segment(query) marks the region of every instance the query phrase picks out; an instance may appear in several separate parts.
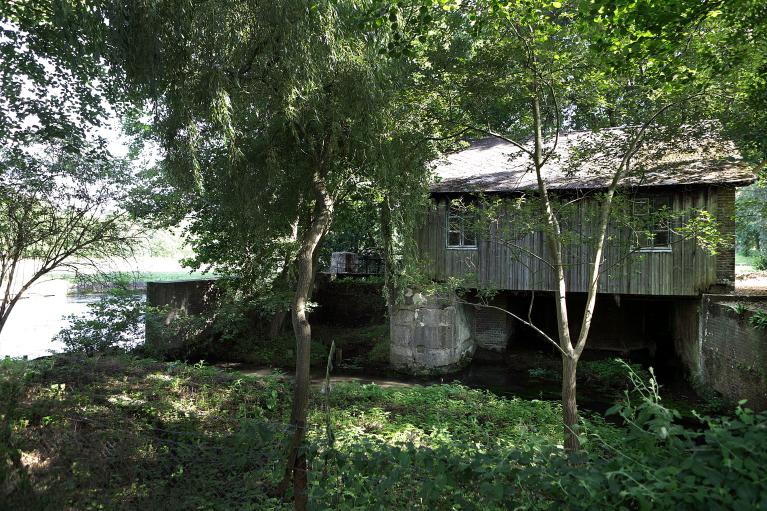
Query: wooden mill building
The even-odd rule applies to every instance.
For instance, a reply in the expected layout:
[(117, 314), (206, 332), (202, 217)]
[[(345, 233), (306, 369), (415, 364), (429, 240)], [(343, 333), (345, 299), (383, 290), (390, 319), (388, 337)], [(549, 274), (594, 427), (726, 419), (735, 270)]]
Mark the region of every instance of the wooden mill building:
[[(668, 351), (696, 318), (696, 308), (703, 293), (731, 291), (735, 277), (734, 217), (736, 188), (754, 182), (754, 175), (733, 144), (714, 135), (709, 126), (699, 130), (687, 129), (665, 137), (651, 136), (633, 157), (627, 175), (622, 179), (616, 208), (623, 216), (612, 221), (601, 272), (594, 327), (587, 348), (626, 352), (645, 349), (652, 353)], [(537, 180), (528, 154), (514, 145), (494, 137), (470, 141), (464, 147), (435, 163), (435, 180), (430, 190), (433, 204), (417, 237), (429, 276), (439, 282), (453, 277), (462, 279), (469, 288), (498, 290), (492, 304), (526, 316), (534, 295), (533, 321), (552, 334), (556, 332), (551, 294), (555, 282), (544, 237), (529, 216), (515, 215), (515, 205), (537, 197)], [(560, 135), (544, 168), (544, 177), (569, 235), (565, 256), (572, 328), (578, 328), (587, 286), (597, 222), (596, 209), (619, 162), (629, 134), (623, 129), (609, 129), (598, 132), (573, 132)], [(536, 343), (534, 334), (498, 310), (471, 306), (457, 330), (468, 330), (476, 348), (503, 352), (518, 343)], [(725, 242), (713, 251), (702, 245), (693, 226), (716, 225)], [(499, 200), (510, 205), (487, 223), (478, 220), (482, 208)], [(691, 224), (693, 217), (704, 223)]]

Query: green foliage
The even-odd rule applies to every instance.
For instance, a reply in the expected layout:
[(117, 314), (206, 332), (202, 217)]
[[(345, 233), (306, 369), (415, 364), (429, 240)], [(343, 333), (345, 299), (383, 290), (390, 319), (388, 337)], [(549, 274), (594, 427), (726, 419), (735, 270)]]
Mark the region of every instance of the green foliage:
[(767, 270), (767, 256), (763, 255), (764, 254), (760, 254), (755, 257), (753, 264), (754, 269), (759, 271), (763, 271)]
[(133, 181), (126, 163), (112, 158), (101, 148), (94, 146), (82, 147), (76, 152), (72, 152), (60, 143), (41, 146), (31, 155), (19, 155), (4, 146), (0, 151), (0, 258), (0, 331), (17, 302), (32, 285), (53, 271), (82, 267), (94, 261), (129, 255), (141, 232), (131, 224), (128, 214), (118, 206), (130, 193)]
[(33, 373), (26, 362), (6, 358), (0, 361), (0, 490), (5, 494), (15, 491), (22, 493), (27, 493), (31, 490), (28, 474), (24, 465), (21, 460), (22, 451), (16, 444), (16, 439), (13, 435), (15, 427), (19, 418), (19, 406), (25, 385)]
[(643, 380), (649, 379), (650, 374), (638, 364), (629, 364), (621, 359), (615, 358), (616, 359), (590, 360), (584, 360), (579, 363), (578, 370), (578, 374), (584, 381), (597, 382), (606, 387), (616, 389), (622, 389), (632, 388), (634, 383), (632, 375), (636, 375)]
[(761, 247), (767, 245), (767, 239), (764, 239), (766, 220), (767, 192), (762, 182), (738, 190), (736, 196), (736, 240), (739, 253), (746, 256), (756, 255), (760, 268), (755, 268), (759, 270), (766, 270)]
[[(331, 384), (330, 393), (313, 392), (307, 451), (312, 509), (455, 509), (480, 510), (525, 509), (757, 509), (767, 504), (767, 484), (762, 476), (767, 454), (767, 417), (739, 406), (733, 415), (714, 419), (703, 417), (693, 429), (677, 423), (678, 414), (661, 404), (654, 381), (643, 381), (625, 365), (637, 385), (614, 410), (623, 426), (611, 426), (594, 417), (583, 425), (584, 451), (570, 458), (562, 452), (559, 404), (506, 398), (456, 385), (386, 388), (377, 385)], [(202, 365), (166, 364), (124, 357), (89, 359), (59, 357), (53, 361), (6, 361), (0, 365), (0, 382), (12, 379), (18, 397), (10, 429), (14, 449), (46, 462), (33, 462), (29, 480), (34, 492), (12, 488), (5, 501), (15, 509), (29, 509), (43, 502), (49, 507), (129, 509), (288, 509), (292, 504), (272, 499), (267, 490), (281, 476), (290, 388), (284, 377), (251, 378)], [(324, 415), (328, 413), (334, 441), (329, 442)], [(318, 405), (327, 399), (328, 412)]]
[(3, 2), (0, 6), (0, 60), (3, 64), (3, 71), (0, 75), (0, 135), (5, 150), (16, 155), (35, 152), (32, 147), (35, 143), (54, 144), (64, 140), (70, 152), (76, 153), (106, 117), (104, 101), (108, 95), (105, 66), (101, 57), (101, 36), (105, 27), (96, 9), (77, 2), (65, 2), (54, 0), (35, 1)]
[(528, 369), (528, 374), (531, 378), (553, 380), (561, 380), (561, 373), (549, 368), (535, 367), (537, 368)]
[(378, 341), (369, 352), (367, 358), (368, 362), (372, 365), (383, 366), (388, 366), (390, 353), (390, 344), (388, 336)]
[[(242, 362), (250, 364), (284, 368), (294, 367), (296, 354), (295, 341), (290, 335), (280, 335), (274, 339), (269, 337), (268, 326), (273, 314), (288, 303), (290, 295), (271, 294), (264, 297), (252, 298), (236, 288), (217, 282), (217, 295), (208, 308), (199, 314), (191, 315), (177, 312), (167, 321), (168, 310), (152, 310), (149, 315), (150, 322), (147, 326), (154, 338), (153, 346), (144, 347), (143, 351), (159, 358), (172, 359)], [(320, 341), (312, 341), (311, 364), (322, 364), (327, 356), (327, 347)]]
[(88, 305), (88, 312), (82, 316), (70, 315), (66, 319), (70, 324), (56, 335), (55, 340), (64, 343), (66, 353), (83, 353), (89, 357), (110, 352), (130, 350), (143, 342), (145, 319), (147, 311), (143, 297), (133, 294), (126, 290), (117, 289), (95, 302)]
[(715, 217), (709, 212), (705, 210), (693, 210), (690, 215), (689, 220), (683, 225), (678, 228), (677, 232), (687, 239), (691, 239), (695, 240), (696, 244), (710, 254), (715, 255), (723, 249), (731, 248), (734, 242), (729, 235), (723, 234)]
[(730, 306), (730, 307), (733, 312), (738, 316), (742, 315), (748, 310), (746, 306), (742, 303), (738, 303), (736, 304)]
[[(219, 359), (231, 360), (259, 365), (265, 365), (270, 367), (290, 369), (295, 367), (296, 347), (294, 338), (289, 335), (282, 335), (273, 339), (268, 339), (264, 337), (249, 337), (238, 339), (225, 353), (217, 352)], [(311, 344), (310, 365), (315, 366), (323, 366), (328, 354), (328, 347), (318, 341), (313, 340)]]
[(749, 323), (753, 328), (761, 330), (767, 329), (767, 311), (760, 309), (753, 312), (753, 313), (749, 319)]
[[(153, 120), (152, 131), (167, 153), (161, 167), (171, 192), (179, 195), (177, 202), (190, 213), (186, 236), (196, 253), (188, 262), (194, 268), (214, 266), (222, 275), (236, 277), (242, 290), (264, 294), (290, 289), (295, 278), (293, 263), (300, 240), (315, 213), (316, 196), (312, 183), (319, 177), (328, 193), (336, 223), (329, 231), (320, 261), (334, 248), (371, 248), (378, 245), (377, 220), (384, 193), (392, 192), (395, 207), (422, 199), (425, 195), (425, 161), (432, 155), (430, 142), (423, 143), (429, 126), (420, 120), (418, 102), (403, 106), (402, 100), (413, 93), (414, 65), (382, 58), (376, 53), (387, 34), (365, 25), (367, 2), (316, 2), (310, 10), (301, 1), (218, 1), (188, 9), (184, 1), (166, 0), (154, 3), (104, 10), (111, 23), (110, 56), (131, 93), (162, 104)], [(410, 215), (412, 208), (397, 208), (394, 220), (401, 226), (400, 217)]]

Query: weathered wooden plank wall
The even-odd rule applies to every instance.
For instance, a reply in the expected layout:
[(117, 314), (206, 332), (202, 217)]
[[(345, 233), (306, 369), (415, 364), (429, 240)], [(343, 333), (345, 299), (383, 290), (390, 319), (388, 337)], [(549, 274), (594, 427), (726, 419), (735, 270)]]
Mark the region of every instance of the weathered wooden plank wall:
[[(554, 286), (553, 272), (548, 264), (549, 253), (542, 233), (530, 234), (515, 242), (515, 248), (503, 241), (508, 236), (498, 235), (498, 228), (492, 226), (486, 236), (479, 236), (477, 249), (456, 249), (446, 247), (446, 212), (448, 201), (442, 197), (429, 210), (424, 227), (419, 231), (419, 243), (434, 280), (444, 280), (452, 276), (474, 276), (482, 286), (508, 290), (531, 290), (552, 291)], [(693, 296), (702, 293), (717, 282), (716, 257), (706, 253), (692, 240), (686, 240), (672, 233), (672, 250), (664, 252), (632, 252), (627, 250), (628, 230), (611, 227), (610, 233), (617, 241), (607, 245), (598, 291), (605, 293), (644, 295)], [(673, 211), (689, 211), (694, 208), (704, 209), (722, 217), (734, 213), (717, 211), (717, 187), (696, 187), (696, 188), (663, 190), (663, 194), (671, 197)], [(566, 254), (568, 287), (571, 292), (586, 292), (593, 244), (585, 242), (572, 245)], [(579, 226), (580, 235), (586, 240), (595, 234), (594, 199), (583, 199), (572, 221)], [(499, 219), (500, 233), (508, 232), (508, 219)], [(723, 188), (723, 193), (731, 193), (731, 189)], [(728, 252), (723, 257), (733, 257)]]

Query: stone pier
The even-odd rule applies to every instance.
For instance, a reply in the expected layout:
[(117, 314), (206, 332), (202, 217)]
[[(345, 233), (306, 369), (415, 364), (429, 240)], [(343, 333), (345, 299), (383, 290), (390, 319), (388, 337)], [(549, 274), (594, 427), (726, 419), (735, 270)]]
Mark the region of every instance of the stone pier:
[(444, 374), (458, 370), (470, 361), (476, 346), (471, 337), (471, 311), (453, 298), (425, 295), (408, 289), (405, 296), (405, 302), (395, 307), (391, 319), (391, 334), (390, 363), (394, 369), (412, 374)]

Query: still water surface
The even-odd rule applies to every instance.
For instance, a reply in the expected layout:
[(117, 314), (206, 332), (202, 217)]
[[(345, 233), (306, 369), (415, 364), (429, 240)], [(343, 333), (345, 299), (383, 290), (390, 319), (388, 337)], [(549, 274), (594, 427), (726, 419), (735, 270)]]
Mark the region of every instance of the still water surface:
[(7, 356), (35, 358), (48, 355), (52, 351), (62, 351), (62, 344), (52, 340), (60, 330), (68, 325), (66, 316), (74, 314), (78, 315), (86, 312), (88, 304), (98, 300), (102, 297), (98, 294), (82, 295), (72, 295), (67, 293), (71, 282), (64, 280), (49, 280), (35, 286), (17, 303), (0, 335), (0, 358)]

